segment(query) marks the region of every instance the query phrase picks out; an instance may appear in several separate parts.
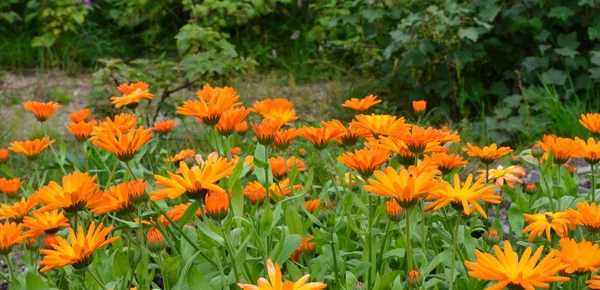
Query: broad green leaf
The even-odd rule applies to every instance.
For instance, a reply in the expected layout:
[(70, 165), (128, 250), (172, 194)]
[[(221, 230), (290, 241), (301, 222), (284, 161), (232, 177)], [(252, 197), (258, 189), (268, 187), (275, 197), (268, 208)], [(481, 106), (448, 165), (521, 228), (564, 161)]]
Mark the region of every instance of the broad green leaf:
[(42, 279), (37, 273), (29, 272), (28, 272), (26, 276), (26, 283), (27, 289), (44, 290), (48, 290), (50, 289)]
[(302, 240), (302, 236), (296, 234), (292, 234), (285, 237), (284, 241), (280, 241), (279, 244), (283, 243), (281, 250), (277, 253), (271, 253), (271, 256), (275, 257), (275, 261), (281, 265), (285, 263), (300, 244)]

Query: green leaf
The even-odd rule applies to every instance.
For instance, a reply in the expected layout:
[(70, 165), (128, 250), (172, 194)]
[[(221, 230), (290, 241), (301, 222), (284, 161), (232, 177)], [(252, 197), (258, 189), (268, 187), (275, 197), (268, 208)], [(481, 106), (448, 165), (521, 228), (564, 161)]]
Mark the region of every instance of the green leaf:
[(130, 267), (129, 261), (127, 259), (124, 254), (119, 251), (115, 251), (115, 253), (113, 257), (112, 266), (112, 273), (113, 271), (115, 277), (124, 277), (128, 274)]
[(196, 223), (196, 225), (200, 231), (217, 243), (222, 246), (224, 245), (224, 241), (223, 237), (222, 237), (213, 231), (203, 222), (198, 222), (200, 223)]
[(423, 265), (421, 270), (421, 274), (425, 277), (426, 277), (440, 264), (445, 261), (449, 259), (451, 255), (451, 251), (444, 251), (442, 252), (441, 252), (437, 255), (428, 263), (426, 267)]
[(501, 8), (494, 4), (490, 4), (492, 5), (486, 5), (479, 13), (479, 17), (483, 20), (487, 22), (492, 22), (496, 17), (501, 10)]
[(284, 216), (285, 222), (291, 234), (295, 234), (302, 235), (304, 232), (302, 222), (300, 215), (296, 209), (296, 208), (292, 207), (288, 207), (285, 211)]
[(458, 34), (459, 37), (463, 39), (465, 38), (469, 39), (474, 42), (477, 42), (478, 38), (480, 34), (478, 29), (474, 27), (470, 27), (466, 28), (463, 28), (459, 29)]
[(238, 180), (233, 184), (232, 189), (232, 196), (231, 200), (232, 208), (233, 215), (239, 217), (243, 216), (244, 212), (244, 201), (243, 188), (241, 182)]
[(193, 221), (196, 215), (197, 210), (199, 209), (199, 205), (197, 201), (193, 201), (187, 208), (182, 216), (177, 223), (178, 223), (178, 227), (181, 229), (182, 228), (187, 224)]
[(271, 256), (274, 256), (277, 263), (281, 265), (285, 263), (300, 244), (302, 240), (302, 236), (296, 234), (292, 234), (285, 237), (284, 241), (280, 241), (279, 243), (283, 243), (282, 247), (280, 245), (274, 249), (281, 247), (281, 250), (277, 253), (271, 253)]
[(33, 272), (28, 272), (26, 276), (26, 285), (27, 289), (45, 290), (49, 290), (50, 289), (46, 284), (39, 275)]
[(524, 218), (523, 213), (516, 204), (512, 204), (508, 211), (508, 219), (512, 232), (514, 232), (517, 236), (518, 237), (520, 236), (523, 230), (524, 226)]
[(556, 69), (551, 69), (547, 71), (543, 73), (542, 72), (541, 78), (543, 82), (547, 84), (562, 85), (566, 82), (567, 76), (564, 72)]
[(168, 279), (170, 285), (174, 285), (175, 282), (179, 276), (179, 267), (182, 261), (180, 256), (175, 256), (177, 257), (171, 257), (164, 259), (161, 271), (162, 274), (164, 279)]
[(558, 46), (561, 47), (567, 47), (572, 49), (575, 50), (577, 49), (580, 43), (577, 40), (577, 36), (576, 32), (573, 32), (569, 34), (559, 34), (557, 41)]
[(547, 15), (551, 18), (555, 18), (559, 19), (563, 21), (566, 21), (567, 19), (575, 14), (572, 9), (569, 8), (564, 6), (558, 6), (560, 7), (555, 7), (551, 9), (550, 13)]
[(547, 57), (536, 57), (532, 56), (530, 57), (526, 57), (523, 61), (523, 63), (522, 63), (526, 70), (530, 72), (535, 70), (538, 69), (546, 69), (548, 66), (549, 62), (549, 58)]
[(562, 56), (572, 58), (579, 54), (577, 51), (567, 47), (562, 47), (564, 48), (559, 48), (555, 49), (555, 53)]
[(61, 142), (59, 146), (60, 154), (60, 164), (64, 164), (66, 159), (67, 153), (66, 145), (64, 141), (65, 140), (61, 140)]

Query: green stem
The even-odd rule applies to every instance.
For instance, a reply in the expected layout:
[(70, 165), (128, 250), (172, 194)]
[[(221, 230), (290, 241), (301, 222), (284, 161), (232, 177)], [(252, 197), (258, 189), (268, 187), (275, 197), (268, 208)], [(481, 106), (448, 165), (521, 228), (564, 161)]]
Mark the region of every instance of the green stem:
[(450, 271), (451, 271), (449, 287), (450, 290), (452, 290), (454, 286), (454, 276), (455, 270), (456, 256), (458, 240), (458, 233), (460, 225), (460, 212), (457, 217), (456, 225), (454, 229), (454, 233), (452, 249), (451, 267)]
[(67, 175), (66, 171), (64, 168), (63, 164), (50, 141), (51, 137), (47, 134), (45, 126), (42, 123), (42, 127), (45, 135), (47, 138), (48, 136), (49, 146), (56, 160), (64, 175)]
[(107, 290), (107, 288), (105, 286), (102, 282), (100, 278), (88, 267), (87, 270), (88, 272), (93, 278), (96, 282), (103, 290)]
[(130, 161), (124, 163), (126, 163), (126, 166), (133, 178), (133, 180), (136, 180), (137, 178), (132, 169), (130, 165)]
[[(222, 285), (223, 286), (222, 289), (228, 288), (226, 286), (227, 280), (224, 271), (224, 267), (223, 269), (222, 263), (217, 263), (217, 267), (219, 271), (220, 277), (221, 275)], [(219, 258), (220, 254), (216, 247), (213, 247), (213, 251), (215, 256)]]
[(591, 167), (591, 175), (592, 189), (591, 187), (592, 193), (592, 202), (596, 203), (595, 190), (595, 175), (594, 164), (592, 164)]
[(170, 289), (169, 284), (164, 272), (163, 271), (163, 262), (162, 251), (156, 254), (158, 258), (157, 258), (159, 265), (159, 266), (163, 280), (164, 286), (165, 287), (164, 290), (166, 290)]
[(116, 171), (117, 166), (119, 162), (118, 158), (117, 160), (116, 158), (110, 174), (107, 182), (105, 186), (105, 190), (108, 189), (109, 186), (113, 178)]
[(421, 221), (421, 226), (420, 224), (421, 232), (421, 241), (422, 261), (422, 265), (426, 265), (426, 257), (425, 253), (426, 249), (425, 244), (426, 233), (425, 226), (425, 218), (424, 201), (422, 198), (420, 201)]
[(552, 197), (551, 191), (547, 184), (542, 171), (541, 164), (541, 159), (538, 159), (538, 169), (540, 173), (540, 178), (546, 188), (542, 188), (542, 190), (546, 193), (549, 200), (550, 205), (553, 213), (556, 212), (554, 204), (554, 201)]
[(8, 254), (4, 255), (4, 256), (11, 279), (9, 282), (9, 286), (16, 281), (15, 274), (14, 274), (11, 260), (10, 256)]
[[(485, 181), (486, 187), (489, 183), (489, 165), (486, 161), (485, 166)], [(489, 203), (486, 202), (484, 205), (485, 209), (484, 210), (487, 216), (488, 215), (489, 217)], [(491, 226), (491, 223), (490, 224)]]
[(410, 213), (412, 208), (407, 208), (406, 211), (405, 215), (406, 235), (406, 241), (407, 261), (407, 275), (413, 268), (413, 253), (411, 244), (410, 231)]
[[(563, 166), (558, 166), (557, 171), (558, 176), (557, 180), (559, 188), (561, 185), (561, 178), (562, 180), (561, 173), (561, 167)], [(559, 212), (561, 209), (561, 198), (559, 195), (559, 198), (557, 200), (558, 205), (557, 205)]]
[(339, 270), (337, 262), (337, 252), (335, 246), (334, 233), (332, 230), (330, 244), (332, 252), (333, 264), (333, 268), (334, 276), (336, 280), (336, 284), (337, 284), (339, 288), (342, 288), (342, 284), (340, 280)]
[(379, 269), (382, 273), (383, 271), (383, 255), (386, 250), (388, 242), (390, 225), (391, 225), (391, 220), (390, 222), (389, 218), (385, 228), (385, 232), (382, 246), (379, 250), (379, 254), (377, 259), (376, 261), (376, 265), (379, 265)]
[(230, 143), (229, 140), (229, 136), (223, 136), (224, 141), (226, 146), (226, 149), (224, 149), (228, 152), (226, 152), (228, 159), (228, 160), (232, 160), (232, 156)]
[(234, 258), (235, 253), (229, 242), (229, 232), (223, 232), (224, 243), (225, 243), (226, 248), (229, 253), (230, 262), (231, 262), (236, 282), (242, 282), (240, 278), (239, 272), (237, 266), (237, 264)]
[[(368, 231), (367, 240), (368, 250), (367, 248), (368, 261), (370, 265), (368, 272), (367, 281), (367, 289), (371, 289), (373, 270), (376, 267), (372, 258), (373, 249), (373, 238), (372, 240), (373, 232), (373, 200), (372, 202), (373, 196), (370, 194), (368, 194)], [(334, 256), (337, 253), (333, 252)]]

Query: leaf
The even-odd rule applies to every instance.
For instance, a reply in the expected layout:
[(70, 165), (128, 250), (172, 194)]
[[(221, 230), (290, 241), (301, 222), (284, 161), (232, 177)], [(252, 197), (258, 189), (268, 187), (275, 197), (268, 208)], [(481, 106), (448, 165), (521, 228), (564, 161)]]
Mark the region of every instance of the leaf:
[(546, 197), (542, 197), (534, 202), (532, 206), (529, 208), (532, 210), (534, 210), (538, 208), (546, 205), (549, 204), (549, 199)]
[(184, 267), (180, 276), (178, 285), (182, 285), (184, 279), (186, 280), (188, 285), (190, 289), (195, 290), (212, 289), (212, 288), (206, 279), (203, 273), (194, 265), (194, 261), (196, 257), (201, 253), (197, 252), (192, 256), (191, 256), (189, 260)]
[(541, 78), (543, 82), (547, 84), (562, 85), (566, 82), (567, 76), (564, 72), (556, 69), (551, 69), (547, 71), (543, 73), (542, 72)]
[(184, 213), (181, 217), (178, 222), (178, 226), (181, 230), (184, 226), (192, 221), (196, 215), (196, 211), (199, 209), (199, 205), (197, 201), (193, 201), (186, 209)]
[(467, 28), (463, 28), (459, 29), (458, 34), (459, 37), (463, 39), (466, 38), (471, 40), (476, 43), (480, 34), (478, 29), (474, 27), (469, 27)]
[(423, 265), (421, 270), (421, 274), (425, 277), (426, 277), (440, 264), (445, 261), (449, 259), (451, 255), (451, 251), (444, 251), (442, 252), (441, 252), (437, 255), (428, 263), (426, 267)]
[(164, 259), (161, 271), (162, 274), (164, 279), (168, 279), (170, 281), (169, 284), (174, 285), (175, 282), (179, 276), (179, 272), (178, 270), (180, 265), (182, 261), (180, 256), (175, 256), (177, 257), (171, 257)]
[[(524, 218), (523, 213), (516, 204), (512, 204), (508, 211), (508, 219), (511, 230), (513, 232), (519, 237), (521, 234), (523, 230), (524, 224)], [(511, 234), (510, 232), (509, 235)]]
[(557, 41), (558, 46), (561, 47), (567, 47), (572, 49), (575, 50), (577, 49), (580, 43), (577, 40), (577, 36), (576, 32), (573, 32), (569, 34), (559, 34)]
[(535, 71), (533, 70), (540, 69), (547, 69), (549, 62), (549, 58), (547, 57), (537, 57), (533, 56), (531, 57), (526, 57), (523, 61), (523, 65), (528, 72)]
[[(112, 266), (112, 272), (114, 273), (114, 277), (124, 277), (128, 274), (130, 267), (129, 261), (127, 259), (124, 254), (119, 251), (115, 251), (115, 253), (113, 257)], [(129, 251), (131, 250), (130, 248)]]
[(233, 184), (232, 189), (232, 197), (231, 199), (232, 209), (234, 216), (238, 216), (239, 217), (243, 216), (244, 212), (244, 201), (243, 188), (241, 183), (239, 179)]
[(281, 265), (285, 263), (300, 244), (302, 240), (302, 236), (295, 234), (291, 235), (289, 235), (285, 237), (284, 241), (280, 241), (279, 243), (283, 243), (283, 246), (282, 246), (280, 251), (274, 255), (273, 254), (270, 256), (274, 256), (277, 263)]
[(297, 234), (302, 235), (304, 232), (302, 222), (300, 215), (297, 210), (293, 207), (288, 207), (285, 211), (284, 216), (285, 222), (291, 234)]
[(486, 5), (479, 13), (479, 17), (483, 20), (487, 22), (492, 22), (496, 17), (501, 10), (501, 8), (494, 4), (490, 4), (492, 5)]
[(560, 7), (556, 7), (552, 8), (547, 17), (561, 19), (562, 21), (566, 21), (567, 19), (575, 14), (572, 9), (569, 8), (564, 6), (558, 6)]
[(43, 281), (41, 277), (37, 274), (33, 272), (28, 272), (26, 276), (26, 285), (27, 289), (45, 290), (49, 290), (50, 288)]
[(223, 237), (222, 237), (210, 229), (204, 222), (199, 222), (201, 223), (196, 223), (196, 225), (200, 231), (206, 235), (210, 238), (217, 243), (222, 246), (224, 245), (224, 241)]
[(567, 47), (562, 47), (564, 48), (559, 48), (555, 49), (555, 53), (556, 53), (559, 55), (567, 57), (572, 58), (579, 54), (579, 52)]

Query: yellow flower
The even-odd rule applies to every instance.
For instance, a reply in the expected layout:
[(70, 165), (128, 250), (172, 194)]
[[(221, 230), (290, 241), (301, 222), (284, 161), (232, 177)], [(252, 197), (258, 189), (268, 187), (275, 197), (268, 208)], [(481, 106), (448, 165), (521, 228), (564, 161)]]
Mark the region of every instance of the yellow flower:
[(531, 232), (528, 239), (530, 243), (534, 241), (536, 237), (543, 235), (545, 231), (548, 242), (552, 240), (551, 235), (552, 230), (560, 237), (566, 237), (568, 233), (568, 229), (567, 227), (570, 223), (568, 216), (566, 212), (558, 212), (554, 213), (548, 212), (529, 215), (531, 214), (524, 214), (525, 222), (531, 223), (523, 230), (523, 234)]
[(495, 194), (492, 186), (484, 184), (484, 181), (478, 180), (474, 183), (472, 183), (474, 175), (470, 174), (461, 187), (460, 177), (457, 173), (454, 176), (454, 185), (447, 184), (443, 189), (431, 192), (427, 199), (428, 200), (435, 200), (434, 202), (426, 206), (424, 210), (432, 209), (437, 210), (449, 204), (451, 204), (455, 209), (463, 211), (464, 214), (468, 215), (472, 214), (475, 210), (481, 214), (485, 218), (487, 218), (487, 214), (480, 205), (479, 201), (496, 204), (500, 204), (501, 196)]
[(346, 100), (341, 106), (344, 107), (349, 108), (358, 112), (361, 113), (366, 111), (371, 107), (377, 104), (382, 102), (383, 101), (377, 99), (377, 96), (373, 95), (369, 95), (362, 99), (352, 98), (350, 100)]
[[(523, 184), (525, 182), (517, 176), (526, 177), (527, 175), (523, 167), (519, 166), (511, 166), (504, 168), (501, 164), (495, 169), (490, 169), (488, 172), (488, 179), (491, 181), (495, 181), (496, 187), (502, 188), (505, 182), (509, 187), (514, 188), (514, 184), (515, 182)], [(477, 177), (480, 179), (485, 180), (485, 175), (486, 171), (482, 169), (475, 171), (481, 174)]]
[(423, 196), (440, 188), (440, 182), (434, 179), (434, 173), (426, 172), (419, 172), (412, 170), (408, 170), (403, 168), (398, 172), (392, 167), (387, 167), (384, 171), (378, 170), (374, 172), (374, 177), (368, 180), (369, 185), (364, 185), (364, 189), (377, 195), (395, 198), (403, 208), (410, 208)]
[(309, 279), (310, 275), (305, 275), (299, 280), (295, 282), (286, 280), (282, 282), (282, 276), (280, 268), (278, 264), (274, 264), (270, 258), (266, 261), (269, 279), (262, 278), (258, 278), (257, 285), (246, 284), (242, 283), (238, 283), (238, 286), (245, 290), (316, 290), (323, 289), (327, 287), (327, 285), (321, 282), (307, 283), (305, 282)]

